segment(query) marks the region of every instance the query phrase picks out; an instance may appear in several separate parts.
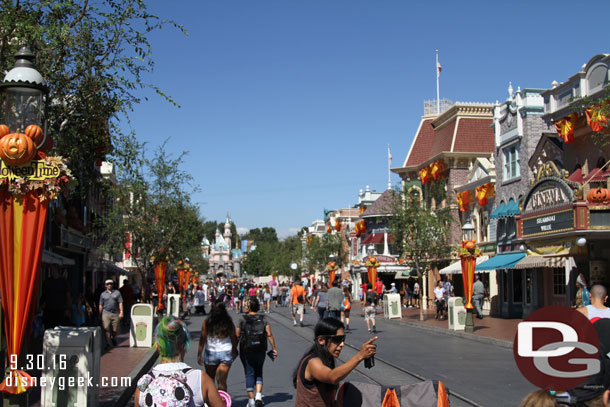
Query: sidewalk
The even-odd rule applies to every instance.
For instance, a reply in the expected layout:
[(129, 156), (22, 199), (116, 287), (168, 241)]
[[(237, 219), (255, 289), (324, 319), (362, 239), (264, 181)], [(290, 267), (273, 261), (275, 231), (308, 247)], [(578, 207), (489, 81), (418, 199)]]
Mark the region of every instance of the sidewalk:
[[(157, 353), (154, 349), (146, 348), (130, 348), (128, 331), (117, 336), (118, 345), (103, 354), (101, 360), (100, 376), (108, 378), (109, 382), (113, 377), (118, 379), (119, 386), (115, 386), (103, 387), (100, 383), (99, 400), (99, 407), (124, 406), (133, 396), (138, 379), (152, 367), (157, 358)], [(130, 386), (121, 386), (121, 378), (126, 378), (130, 377)]]
[[(402, 308), (402, 319), (384, 319), (384, 321), (397, 324), (415, 326), (421, 329), (426, 329), (446, 334), (475, 340), (488, 343), (492, 343), (507, 348), (512, 348), (514, 338), (518, 324), (523, 319), (508, 319), (486, 316), (482, 319), (474, 318), (474, 323), (475, 327), (473, 333), (467, 333), (464, 331), (454, 331), (448, 329), (448, 320), (439, 321), (434, 318), (436, 313), (434, 309), (430, 309), (424, 312), (424, 321), (420, 321), (420, 312), (419, 308)], [(360, 301), (354, 301), (353, 305), (352, 314), (358, 315), (363, 313)], [(378, 309), (377, 314), (379, 318), (383, 318), (383, 309)]]

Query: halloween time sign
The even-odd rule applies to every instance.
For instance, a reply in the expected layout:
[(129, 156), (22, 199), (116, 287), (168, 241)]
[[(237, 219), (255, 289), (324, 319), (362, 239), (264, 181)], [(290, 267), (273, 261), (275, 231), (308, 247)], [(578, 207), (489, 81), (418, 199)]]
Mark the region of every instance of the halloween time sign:
[(61, 172), (60, 168), (52, 162), (48, 162), (45, 160), (33, 160), (24, 165), (8, 165), (2, 161), (0, 168), (0, 179), (6, 179), (12, 181), (18, 178), (22, 178), (26, 180), (38, 181), (53, 178), (57, 178)]

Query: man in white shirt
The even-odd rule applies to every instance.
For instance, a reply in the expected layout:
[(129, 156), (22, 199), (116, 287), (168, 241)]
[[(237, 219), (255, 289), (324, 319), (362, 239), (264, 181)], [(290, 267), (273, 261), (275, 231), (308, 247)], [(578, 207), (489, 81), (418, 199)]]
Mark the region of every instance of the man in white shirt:
[(208, 287), (209, 287), (207, 283), (204, 283), (202, 286), (202, 290), (204, 294), (204, 301), (207, 302), (208, 300)]
[(443, 288), (443, 284), (441, 280), (439, 280), (436, 287), (434, 289), (436, 309), (436, 313), (435, 318), (436, 319), (442, 320), (445, 313), (445, 289)]

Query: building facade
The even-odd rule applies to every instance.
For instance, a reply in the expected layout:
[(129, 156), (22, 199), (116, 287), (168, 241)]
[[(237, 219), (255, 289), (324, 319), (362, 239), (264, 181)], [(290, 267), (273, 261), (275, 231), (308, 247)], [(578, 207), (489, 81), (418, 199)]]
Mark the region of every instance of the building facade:
[(222, 235), (219, 229), (216, 230), (214, 243), (212, 245), (205, 236), (202, 241), (202, 256), (208, 260), (209, 265), (208, 274), (214, 277), (227, 277), (229, 278), (241, 276), (241, 267), (243, 256), (241, 249), (237, 248), (232, 249), (232, 238), (231, 225), (232, 221), (228, 215), (224, 225), (224, 232)]

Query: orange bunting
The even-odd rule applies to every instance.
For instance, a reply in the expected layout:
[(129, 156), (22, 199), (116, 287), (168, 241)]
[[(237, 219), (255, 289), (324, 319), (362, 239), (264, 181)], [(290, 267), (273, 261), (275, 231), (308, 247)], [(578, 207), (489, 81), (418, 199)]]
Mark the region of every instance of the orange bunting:
[(366, 210), (367, 209), (366, 206), (361, 206), (360, 209), (360, 214), (363, 214)]
[(337, 220), (335, 224), (335, 229), (338, 233), (341, 229), (341, 224), (340, 220)]
[(435, 181), (439, 179), (443, 171), (446, 169), (445, 164), (443, 160), (439, 160), (430, 165), (430, 174)]
[(400, 407), (400, 403), (397, 396), (395, 389), (387, 389), (381, 405), (381, 407)]
[(327, 226), (327, 233), (332, 233), (332, 228), (330, 224)]
[(595, 132), (599, 132), (605, 129), (608, 118), (603, 114), (601, 105), (593, 105), (585, 110), (586, 117), (588, 126)]
[(471, 194), (470, 189), (466, 191), (457, 193), (457, 198), (458, 206), (460, 211), (465, 212), (467, 211), (470, 203)]
[(574, 142), (574, 130), (576, 126), (578, 119), (578, 113), (573, 113), (559, 120), (555, 124), (558, 134), (561, 137), (565, 144), (569, 144)]
[(484, 206), (488, 204), (488, 198), (494, 195), (495, 189), (494, 184), (490, 183), (487, 183), (476, 188), (476, 198), (480, 206)]
[(430, 180), (430, 172), (429, 167), (426, 167), (419, 170), (419, 177), (423, 186), (424, 185)]

